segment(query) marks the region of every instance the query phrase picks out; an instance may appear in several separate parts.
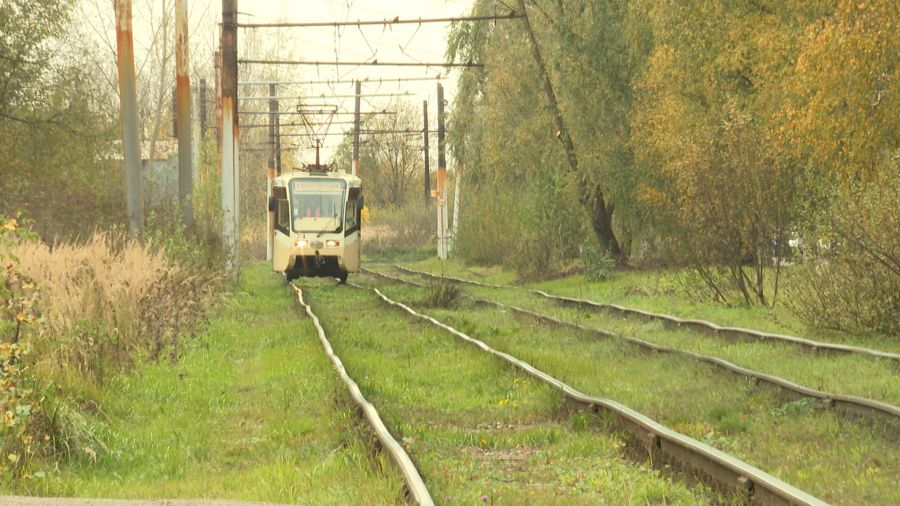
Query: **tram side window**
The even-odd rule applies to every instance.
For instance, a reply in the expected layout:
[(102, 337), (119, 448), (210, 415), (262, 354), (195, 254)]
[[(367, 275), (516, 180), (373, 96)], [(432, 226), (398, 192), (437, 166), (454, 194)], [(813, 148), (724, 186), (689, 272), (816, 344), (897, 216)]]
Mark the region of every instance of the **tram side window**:
[(359, 188), (351, 188), (349, 194), (344, 215), (346, 223), (345, 226), (345, 233), (348, 234), (358, 230), (360, 225), (359, 221), (360, 217), (359, 208), (359, 199), (358, 201), (359, 192)]
[(287, 192), (285, 187), (273, 187), (273, 195), (275, 198), (277, 203), (276, 212), (275, 229), (285, 234), (290, 235), (290, 219), (289, 206), (287, 196)]

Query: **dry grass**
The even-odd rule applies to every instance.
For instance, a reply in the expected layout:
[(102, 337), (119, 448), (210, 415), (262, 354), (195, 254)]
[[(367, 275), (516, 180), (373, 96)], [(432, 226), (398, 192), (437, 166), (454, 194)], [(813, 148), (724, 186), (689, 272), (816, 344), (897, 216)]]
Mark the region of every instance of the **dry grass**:
[(193, 274), (168, 260), (162, 252), (154, 252), (140, 243), (114, 240), (109, 234), (98, 233), (85, 244), (62, 243), (51, 246), (38, 242), (24, 242), (15, 246), (13, 252), (20, 260), (20, 269), (37, 283), (38, 310), (44, 321), (40, 335), (33, 340), (38, 361), (37, 369), (50, 377), (62, 380), (75, 376), (92, 379), (100, 385), (108, 374), (123, 369), (143, 356), (155, 360), (167, 354), (173, 360), (177, 358), (180, 340), (194, 329), (198, 319), (204, 315), (204, 302), (213, 291), (216, 278), (208, 274)]

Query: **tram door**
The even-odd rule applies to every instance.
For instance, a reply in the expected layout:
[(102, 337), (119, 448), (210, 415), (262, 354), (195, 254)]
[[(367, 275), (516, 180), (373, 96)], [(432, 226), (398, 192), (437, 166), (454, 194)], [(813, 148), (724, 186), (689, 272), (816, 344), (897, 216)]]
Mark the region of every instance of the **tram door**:
[(345, 212), (345, 219), (344, 260), (345, 266), (348, 272), (358, 272), (360, 268), (361, 245), (360, 241), (361, 229), (361, 212), (363, 204), (363, 199), (361, 193), (361, 188), (355, 187), (349, 189)]

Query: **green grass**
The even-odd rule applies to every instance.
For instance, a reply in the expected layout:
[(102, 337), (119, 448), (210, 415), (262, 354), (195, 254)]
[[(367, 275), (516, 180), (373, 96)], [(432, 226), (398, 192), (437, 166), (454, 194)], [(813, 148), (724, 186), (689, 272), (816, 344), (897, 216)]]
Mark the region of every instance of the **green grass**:
[[(868, 336), (854, 336), (808, 328), (796, 318), (783, 302), (784, 290), (780, 296), (783, 300), (772, 309), (759, 306), (726, 305), (710, 301), (702, 301), (688, 296), (684, 288), (685, 281), (677, 271), (667, 270), (642, 270), (638, 271), (618, 271), (612, 279), (599, 282), (585, 282), (583, 275), (573, 275), (535, 283), (523, 283), (523, 287), (540, 289), (552, 293), (637, 308), (651, 312), (668, 314), (687, 319), (702, 319), (726, 326), (733, 326), (791, 335), (827, 342), (836, 342), (869, 347), (892, 352), (900, 352), (900, 340), (895, 337), (874, 335)], [(498, 267), (469, 266), (456, 259), (441, 261), (434, 258), (408, 265), (408, 268), (496, 284), (518, 284), (516, 274)]]
[[(829, 502), (844, 504), (900, 504), (900, 491), (896, 486), (900, 471), (900, 452), (897, 440), (900, 429), (895, 423), (884, 424), (837, 415), (807, 400), (791, 401), (775, 390), (756, 386), (751, 382), (698, 363), (666, 354), (648, 354), (617, 340), (601, 339), (566, 330), (554, 329), (531, 320), (517, 318), (504, 311), (469, 305), (454, 311), (433, 309), (427, 312), (498, 349), (524, 360), (587, 393), (617, 400), (676, 430), (713, 445)], [(387, 295), (412, 303), (421, 298), (422, 290), (398, 285), (384, 287)]]
[(896, 364), (889, 360), (869, 357), (857, 354), (814, 352), (799, 346), (768, 341), (731, 341), (722, 337), (688, 329), (665, 328), (661, 322), (651, 322), (601, 311), (575, 308), (555, 303), (537, 295), (514, 289), (493, 289), (460, 285), (465, 292), (477, 297), (520, 307), (593, 328), (612, 331), (622, 335), (639, 338), (653, 343), (720, 358), (755, 371), (772, 374), (809, 387), (836, 394), (853, 395), (900, 405), (900, 377)]
[(98, 448), (96, 462), (81, 450), (82, 458), (62, 464), (45, 479), (35, 479), (9, 491), (28, 494), (120, 498), (212, 498), (311, 504), (395, 504), (401, 501), (401, 480), (390, 465), (372, 458), (352, 414), (352, 403), (327, 360), (308, 320), (297, 312), (292, 294), (264, 263), (254, 264), (245, 270), (239, 291), (221, 308), (204, 336), (194, 343), (177, 364), (164, 363), (148, 365), (115, 379), (97, 400), (103, 411), (90, 421), (101, 430), (108, 452)]
[(436, 502), (450, 504), (607, 504), (695, 504), (709, 500), (653, 470), (621, 459), (622, 441), (602, 430), (600, 418), (580, 413), (569, 414), (559, 393), (531, 379), (520, 375), (497, 360), (450, 335), (381, 303), (371, 291), (331, 285), (322, 281), (308, 281), (306, 295), (319, 316), (334, 347), (368, 399), (376, 405), (395, 437), (402, 442), (419, 468)]

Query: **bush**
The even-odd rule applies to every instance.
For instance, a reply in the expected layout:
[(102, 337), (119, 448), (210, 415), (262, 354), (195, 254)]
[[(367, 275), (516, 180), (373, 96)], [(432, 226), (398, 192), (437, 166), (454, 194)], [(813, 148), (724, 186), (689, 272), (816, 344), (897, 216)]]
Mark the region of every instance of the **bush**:
[(420, 302), (425, 307), (448, 309), (454, 309), (460, 306), (461, 290), (454, 284), (443, 279), (430, 285), (427, 290), (426, 294)]
[(856, 334), (879, 333), (891, 336), (900, 336), (900, 215), (896, 207), (900, 199), (900, 178), (889, 176), (885, 182), (866, 185), (847, 192), (836, 199), (831, 208), (829, 222), (822, 224), (824, 230), (811, 243), (820, 246), (805, 254), (792, 288), (791, 306), (797, 316), (810, 326)]
[(585, 281), (590, 282), (596, 282), (609, 280), (614, 276), (615, 272), (616, 260), (608, 254), (600, 254), (595, 248), (588, 246), (585, 250), (584, 255), (587, 265), (584, 274)]
[(364, 252), (369, 255), (377, 257), (392, 257), (404, 253), (421, 250), (434, 244), (436, 232), (435, 216), (436, 210), (432, 207), (427, 208), (417, 202), (400, 208), (372, 209), (368, 211), (367, 223), (362, 230)]

